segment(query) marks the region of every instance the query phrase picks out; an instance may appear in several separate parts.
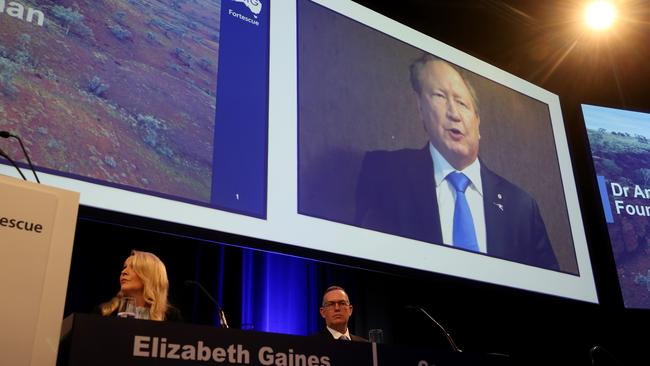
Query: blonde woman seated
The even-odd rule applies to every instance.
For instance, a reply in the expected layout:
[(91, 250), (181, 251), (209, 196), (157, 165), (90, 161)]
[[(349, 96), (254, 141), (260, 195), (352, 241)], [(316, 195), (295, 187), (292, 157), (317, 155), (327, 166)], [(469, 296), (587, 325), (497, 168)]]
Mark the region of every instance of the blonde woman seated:
[(109, 301), (99, 306), (99, 312), (104, 316), (114, 316), (117, 312), (122, 297), (131, 297), (135, 298), (137, 317), (141, 319), (176, 321), (183, 321), (178, 309), (170, 305), (168, 301), (168, 290), (169, 284), (165, 264), (154, 254), (147, 252), (133, 250), (130, 255), (125, 261), (120, 277), (120, 291)]

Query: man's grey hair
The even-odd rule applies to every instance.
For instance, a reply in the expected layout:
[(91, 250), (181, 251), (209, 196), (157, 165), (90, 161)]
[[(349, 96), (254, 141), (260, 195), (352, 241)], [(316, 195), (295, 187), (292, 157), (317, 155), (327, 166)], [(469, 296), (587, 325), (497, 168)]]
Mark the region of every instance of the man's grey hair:
[(421, 94), (422, 89), (421, 82), (421, 78), (424, 67), (431, 62), (441, 62), (446, 64), (456, 71), (461, 77), (470, 93), (476, 114), (480, 116), (479, 100), (476, 92), (473, 86), (467, 77), (467, 72), (443, 59), (428, 53), (425, 53), (411, 64), (410, 69), (410, 80), (412, 88), (416, 93)]

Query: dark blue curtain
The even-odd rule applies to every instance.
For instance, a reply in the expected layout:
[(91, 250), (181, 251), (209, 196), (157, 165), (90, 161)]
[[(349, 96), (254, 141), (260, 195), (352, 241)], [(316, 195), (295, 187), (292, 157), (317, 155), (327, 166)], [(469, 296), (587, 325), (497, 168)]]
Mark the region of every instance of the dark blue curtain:
[(241, 323), (242, 329), (253, 329), (259, 331), (301, 335), (307, 335), (318, 331), (319, 312), (319, 296), (317, 263), (300, 258), (265, 252), (249, 250), (243, 250), (242, 267), (242, 309)]

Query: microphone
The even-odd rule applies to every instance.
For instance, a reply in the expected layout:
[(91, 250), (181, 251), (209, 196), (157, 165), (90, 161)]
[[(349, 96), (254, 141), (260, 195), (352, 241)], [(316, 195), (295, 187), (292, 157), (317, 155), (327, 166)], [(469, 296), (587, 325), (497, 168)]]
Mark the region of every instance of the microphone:
[(605, 348), (599, 345), (594, 345), (596, 346), (591, 347), (588, 352), (591, 360), (591, 365), (621, 365), (617, 358), (609, 351)]
[(413, 309), (417, 310), (421, 312), (427, 317), (443, 332), (447, 339), (453, 351), (457, 352), (461, 352), (463, 351), (459, 348), (457, 346), (450, 335), (441, 324), (437, 321), (426, 311), (422, 308), (418, 306), (408, 305), (405, 306), (406, 309)]
[(215, 306), (217, 308), (219, 315), (220, 320), (220, 324), (222, 328), (228, 328), (228, 325), (226, 319), (225, 314), (219, 304), (210, 294), (199, 282), (191, 280), (186, 280), (185, 283), (186, 286), (195, 286), (199, 288), (210, 300)]
[(0, 131), (0, 137), (4, 138), (8, 138), (12, 137), (18, 140), (22, 150), (28, 162), (30, 168), (37, 182), (37, 183), (41, 184), (30, 158), (25, 148), (21, 138), (17, 135), (9, 132), (7, 131)]
[(19, 173), (23, 180), (27, 181), (26, 177), (24, 175), (16, 163), (1, 149), (0, 150), (0, 156), (1, 156), (10, 162), (16, 169)]

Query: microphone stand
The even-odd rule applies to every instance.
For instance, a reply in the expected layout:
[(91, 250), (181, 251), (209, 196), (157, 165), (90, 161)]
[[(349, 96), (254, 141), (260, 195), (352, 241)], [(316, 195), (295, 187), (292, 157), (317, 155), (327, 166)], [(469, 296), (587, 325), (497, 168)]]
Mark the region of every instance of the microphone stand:
[(228, 325), (226, 319), (225, 314), (219, 304), (210, 294), (199, 282), (191, 280), (187, 280), (186, 279), (185, 284), (189, 286), (191, 285), (196, 286), (207, 296), (216, 307), (218, 311), (220, 320), (220, 324), (222, 328), (228, 328)]
[(455, 343), (450, 335), (441, 324), (437, 321), (427, 312), (422, 308), (417, 306), (408, 305), (404, 308), (411, 309), (415, 309), (421, 312), (426, 316), (443, 332), (447, 339), (453, 351), (458, 352), (462, 352), (462, 351)]
[(9, 132), (7, 131), (0, 131), (0, 137), (5, 138), (13, 137), (13, 138), (17, 139), (26, 158), (30, 168), (36, 180), (39, 185), (41, 183), (36, 173), (35, 169), (24, 145), (21, 138), (17, 135)]
[(18, 166), (4, 151), (0, 149), (0, 155), (11, 163), (19, 173), (23, 180), (27, 181), (26, 177), (24, 175)]

